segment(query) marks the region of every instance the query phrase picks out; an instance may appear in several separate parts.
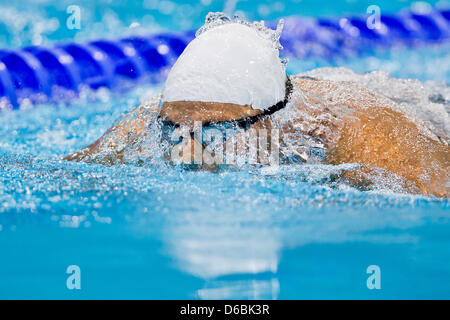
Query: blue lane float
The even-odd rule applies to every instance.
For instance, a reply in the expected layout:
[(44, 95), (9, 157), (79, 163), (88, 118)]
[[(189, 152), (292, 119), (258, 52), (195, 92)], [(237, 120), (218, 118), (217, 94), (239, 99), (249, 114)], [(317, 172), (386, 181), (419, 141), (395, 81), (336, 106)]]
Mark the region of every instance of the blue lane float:
[[(158, 83), (164, 80), (167, 72), (195, 35), (193, 31), (183, 33), (166, 33), (147, 36), (136, 36), (115, 40), (102, 39), (83, 44), (75, 43), (58, 44), (53, 47), (36, 46), (19, 49), (0, 49), (0, 105), (17, 108), (26, 100), (33, 104), (52, 101), (69, 102), (84, 88), (94, 90), (103, 87), (113, 90), (125, 90), (140, 82)], [(336, 18), (323, 18), (315, 19), (299, 17), (287, 17), (281, 41), (284, 48), (283, 53), (286, 57), (302, 58), (320, 58), (330, 60), (339, 57), (357, 56), (369, 52), (375, 48), (398, 46), (419, 46), (425, 44), (447, 42), (450, 38), (450, 10), (434, 9), (424, 14), (407, 10), (394, 15), (381, 15), (381, 24), (375, 29), (367, 28), (367, 16), (352, 16)], [(276, 27), (275, 23), (268, 23), (272, 28)]]

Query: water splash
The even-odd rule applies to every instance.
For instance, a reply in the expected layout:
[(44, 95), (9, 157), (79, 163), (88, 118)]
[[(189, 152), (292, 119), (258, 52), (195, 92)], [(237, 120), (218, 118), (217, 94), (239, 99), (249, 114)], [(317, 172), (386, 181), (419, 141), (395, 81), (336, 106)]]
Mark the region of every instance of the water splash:
[(231, 23), (236, 23), (247, 26), (257, 31), (257, 32), (261, 37), (270, 41), (276, 49), (280, 50), (284, 48), (282, 46), (280, 43), (280, 39), (285, 23), (284, 19), (280, 19), (277, 25), (276, 30), (269, 28), (265, 25), (264, 21), (256, 21), (252, 23), (248, 21), (237, 16), (231, 17), (225, 13), (221, 12), (209, 12), (205, 19), (205, 23), (196, 33), (196, 37), (198, 37), (207, 31), (220, 26)]

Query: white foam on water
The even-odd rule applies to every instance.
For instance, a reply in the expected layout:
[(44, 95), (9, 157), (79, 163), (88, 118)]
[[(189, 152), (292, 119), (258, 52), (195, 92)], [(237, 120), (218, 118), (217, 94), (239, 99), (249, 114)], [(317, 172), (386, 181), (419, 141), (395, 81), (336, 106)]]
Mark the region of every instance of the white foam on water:
[(205, 25), (197, 33), (197, 37), (190, 43), (174, 65), (168, 76), (163, 93), (163, 100), (167, 102), (180, 101), (196, 101), (230, 103), (242, 105), (250, 105), (255, 109), (263, 110), (285, 99), (285, 85), (287, 78), (285, 68), (285, 62), (279, 58), (279, 39), (283, 23), (282, 21), (276, 31), (266, 28), (263, 23), (250, 23), (236, 19), (232, 20), (222, 13), (211, 14), (207, 16)]

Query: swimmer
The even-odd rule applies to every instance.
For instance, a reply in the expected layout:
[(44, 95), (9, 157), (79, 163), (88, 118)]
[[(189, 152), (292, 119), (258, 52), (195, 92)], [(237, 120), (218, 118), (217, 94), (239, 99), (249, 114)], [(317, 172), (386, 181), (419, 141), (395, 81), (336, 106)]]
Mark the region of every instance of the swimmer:
[[(434, 133), (412, 118), (393, 100), (360, 84), (350, 81), (324, 80), (309, 76), (286, 76), (285, 62), (279, 58), (279, 40), (284, 23), (280, 22), (276, 30), (267, 29), (262, 23), (249, 23), (238, 19), (232, 20), (221, 13), (212, 13), (207, 16), (206, 22), (169, 72), (162, 94), (155, 99), (136, 108), (119, 121), (94, 143), (84, 149), (66, 156), (66, 160), (111, 165), (119, 163), (128, 163), (137, 158), (150, 160), (155, 143), (167, 146), (163, 155), (169, 162), (195, 164), (197, 168), (214, 171), (225, 165), (240, 166), (236, 161), (226, 162), (218, 150), (249, 156), (249, 141), (254, 138), (273, 152), (269, 156), (263, 152), (257, 152), (252, 165), (269, 164), (276, 152), (277, 163), (293, 163), (360, 164), (355, 169), (344, 171), (338, 178), (362, 189), (370, 189), (372, 184), (394, 179), (400, 181), (401, 189), (411, 193), (444, 197), (449, 197), (450, 146), (448, 136), (442, 132)], [(211, 131), (217, 139), (206, 139)], [(174, 162), (174, 155), (182, 155)], [(222, 128), (227, 134), (218, 133)]]

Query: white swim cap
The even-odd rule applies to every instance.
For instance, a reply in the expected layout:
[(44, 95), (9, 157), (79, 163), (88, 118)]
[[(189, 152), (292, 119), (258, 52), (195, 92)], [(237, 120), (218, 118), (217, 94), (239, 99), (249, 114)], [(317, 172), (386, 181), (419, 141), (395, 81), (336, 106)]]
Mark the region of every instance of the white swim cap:
[[(196, 38), (188, 45), (169, 73), (163, 93), (163, 102), (186, 101), (217, 102), (244, 105), (250, 105), (255, 109), (264, 110), (285, 99), (287, 77), (285, 69), (285, 64), (279, 57), (279, 38), (283, 24), (282, 20), (277, 30), (268, 29), (261, 23), (252, 24), (239, 20), (231, 20), (221, 13), (210, 13), (207, 18), (207, 23), (199, 31)], [(212, 14), (221, 19), (218, 24), (218, 18), (211, 18)]]

